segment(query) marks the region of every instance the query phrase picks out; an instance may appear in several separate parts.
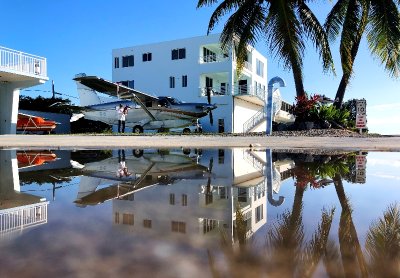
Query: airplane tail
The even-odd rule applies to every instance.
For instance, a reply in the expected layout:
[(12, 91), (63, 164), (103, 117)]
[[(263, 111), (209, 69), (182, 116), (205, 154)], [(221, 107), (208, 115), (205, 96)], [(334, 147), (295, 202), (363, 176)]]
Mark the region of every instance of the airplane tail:
[(83, 106), (88, 106), (102, 103), (102, 102), (96, 91), (84, 85), (77, 81), (76, 80), (78, 95), (79, 93), (80, 105)]

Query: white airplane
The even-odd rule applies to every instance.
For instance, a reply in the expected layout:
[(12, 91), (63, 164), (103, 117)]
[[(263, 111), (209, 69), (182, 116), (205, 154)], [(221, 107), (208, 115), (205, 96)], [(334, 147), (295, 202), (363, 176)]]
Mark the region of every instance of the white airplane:
[[(74, 79), (77, 84), (80, 100), (80, 104), (83, 108), (82, 113), (73, 115), (70, 122), (75, 121), (82, 117), (91, 120), (100, 121), (110, 125), (114, 125), (118, 123), (116, 108), (120, 104), (129, 106), (130, 108), (126, 117), (126, 127), (131, 127), (133, 133), (141, 133), (146, 129), (155, 130), (162, 130), (172, 128), (176, 128), (189, 126), (198, 119), (209, 114), (212, 123), (212, 116), (211, 111), (218, 107), (209, 103), (189, 103), (183, 102), (171, 97), (156, 97), (122, 85), (94, 76), (87, 76), (84, 74), (78, 74)], [(112, 96), (112, 98), (101, 98), (97, 92)]]

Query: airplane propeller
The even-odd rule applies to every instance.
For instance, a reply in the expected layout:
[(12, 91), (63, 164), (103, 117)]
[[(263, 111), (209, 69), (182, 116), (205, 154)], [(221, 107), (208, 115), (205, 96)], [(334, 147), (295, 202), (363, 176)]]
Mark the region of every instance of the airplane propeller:
[[(208, 103), (209, 104), (211, 105), (211, 95), (212, 89), (211, 87), (207, 87), (206, 91)], [(210, 110), (209, 113), (210, 124), (213, 125), (213, 119), (212, 110)]]

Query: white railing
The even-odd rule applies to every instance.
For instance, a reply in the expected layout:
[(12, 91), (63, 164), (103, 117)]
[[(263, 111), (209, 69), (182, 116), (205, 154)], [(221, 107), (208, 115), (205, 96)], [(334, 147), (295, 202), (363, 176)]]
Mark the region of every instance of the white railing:
[(0, 46), (0, 70), (5, 69), (26, 74), (35, 75), (43, 77), (47, 77), (47, 65), (46, 58), (38, 56), (25, 53)]
[(199, 62), (202, 63), (209, 63), (224, 62), (228, 60), (229, 56), (230, 55), (224, 54), (208, 54), (210, 55), (200, 56)]
[(201, 97), (207, 96), (207, 90), (210, 89), (211, 96), (220, 96), (229, 95), (230, 93), (227, 85), (225, 88), (221, 88), (221, 87), (218, 88), (214, 87), (210, 88), (204, 87), (199, 88), (200, 94)]
[(251, 86), (249, 85), (238, 85), (233, 87), (233, 95), (250, 95), (255, 96), (264, 101), (265, 101), (266, 93), (266, 91), (260, 88)]
[(246, 61), (244, 63), (244, 68), (249, 69), (247, 70), (252, 71), (252, 64), (250, 62)]
[(39, 203), (3, 210), (0, 211), (0, 238), (14, 231), (18, 231), (28, 227), (37, 225), (47, 223), (47, 207), (50, 202), (43, 202)]
[(259, 110), (259, 111), (243, 124), (243, 132), (246, 133), (250, 131), (255, 127), (265, 120), (266, 116), (266, 114), (263, 106), (263, 108)]

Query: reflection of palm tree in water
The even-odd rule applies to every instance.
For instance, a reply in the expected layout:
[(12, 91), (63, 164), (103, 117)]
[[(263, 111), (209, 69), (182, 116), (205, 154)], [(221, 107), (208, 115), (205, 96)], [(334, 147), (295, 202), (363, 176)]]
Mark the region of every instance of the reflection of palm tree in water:
[(369, 271), (372, 276), (377, 277), (400, 277), (400, 208), (399, 204), (393, 204), (385, 211), (383, 217), (371, 225), (368, 232), (365, 246), (370, 259), (369, 264)]
[[(337, 172), (332, 178), (334, 182), (337, 195), (342, 208), (339, 225), (339, 248), (333, 240), (328, 239), (335, 209), (323, 210), (320, 222), (309, 242), (305, 242), (302, 215), (303, 206), (302, 201), (305, 187), (297, 186), (291, 212), (287, 211), (282, 214), (276, 224), (272, 226), (267, 236), (267, 255), (266, 260), (254, 256), (246, 246), (248, 241), (240, 228), (241, 219), (236, 211), (236, 226), (240, 249), (236, 250), (230, 246), (229, 235), (224, 238), (223, 250), (230, 266), (229, 270), (232, 277), (239, 277), (239, 274), (247, 274), (241, 269), (251, 270), (254, 275), (246, 275), (246, 277), (257, 277), (262, 276), (262, 271), (266, 272), (268, 277), (310, 277), (315, 274), (318, 263), (322, 261), (328, 277), (374, 277), (400, 277), (400, 206), (396, 204), (388, 208), (383, 218), (371, 225), (367, 237), (365, 247), (369, 257), (369, 262), (365, 260), (352, 217), (352, 209), (344, 190), (341, 173)], [(208, 251), (210, 266), (215, 278), (221, 275), (215, 267), (212, 253)]]
[(360, 244), (358, 239), (357, 232), (352, 219), (352, 211), (351, 207), (347, 198), (343, 187), (342, 178), (340, 174), (336, 174), (333, 178), (335, 187), (339, 201), (341, 205), (342, 210), (340, 218), (339, 229), (339, 237), (340, 251), (341, 255), (344, 274), (347, 277), (353, 277), (361, 274), (362, 277), (367, 277), (367, 272), (366, 265), (365, 261)]

